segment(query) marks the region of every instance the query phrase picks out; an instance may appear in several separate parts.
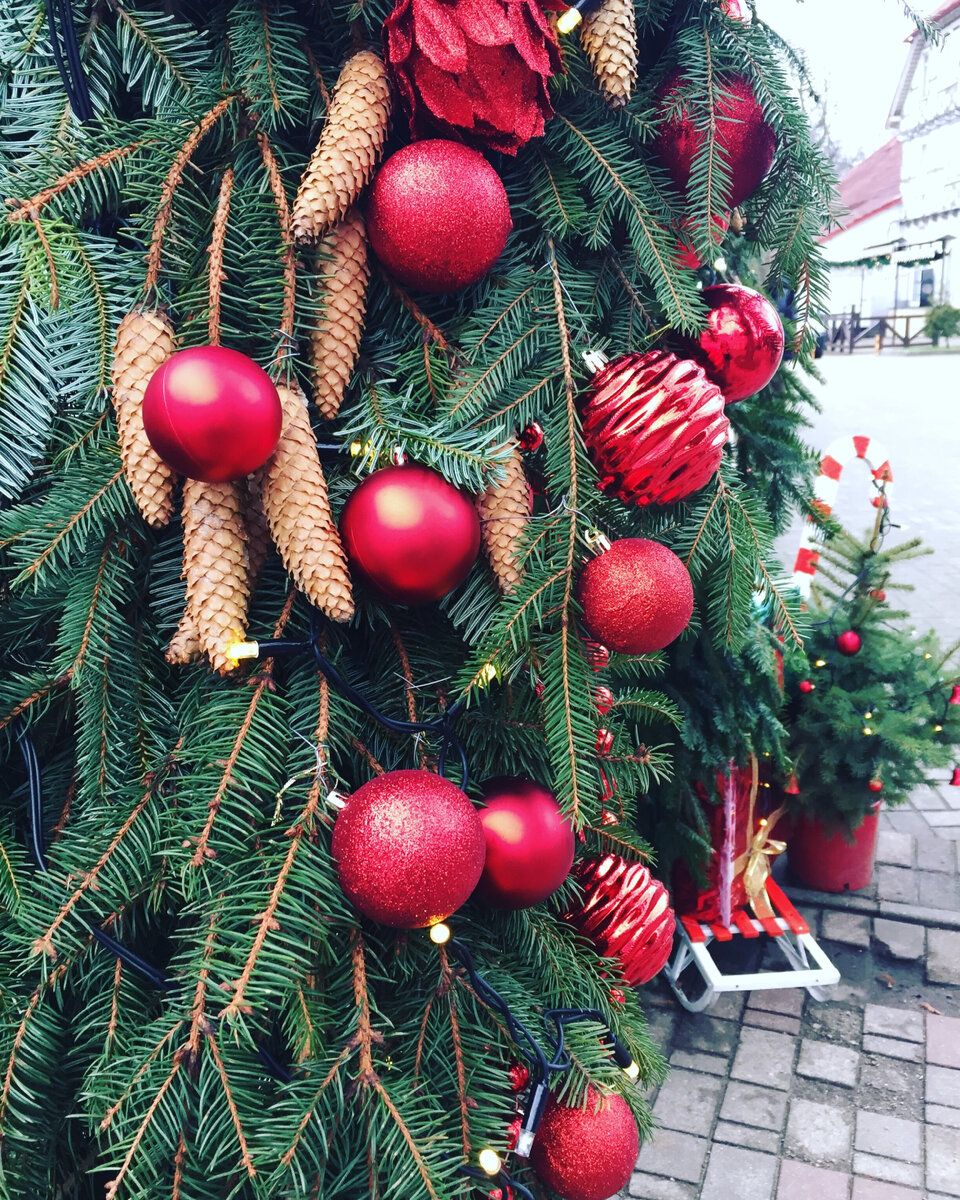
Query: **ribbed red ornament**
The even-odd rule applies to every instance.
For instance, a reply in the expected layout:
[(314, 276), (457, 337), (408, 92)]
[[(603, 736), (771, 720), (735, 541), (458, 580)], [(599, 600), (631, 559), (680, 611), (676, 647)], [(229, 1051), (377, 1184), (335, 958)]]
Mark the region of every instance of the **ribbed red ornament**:
[(600, 477), (600, 488), (626, 502), (641, 506), (669, 504), (689, 496), (704, 486), (718, 470), (729, 430), (722, 393), (697, 364), (662, 351), (626, 354), (610, 361), (594, 376), (582, 405), (583, 438)]
[(564, 916), (592, 943), (600, 955), (618, 959), (625, 979), (632, 986), (646, 983), (659, 973), (669, 958), (675, 925), (675, 918), (666, 888), (640, 863), (629, 863), (618, 855), (583, 859), (573, 871), (584, 892), (583, 902)]
[(568, 1106), (550, 1097), (529, 1159), (540, 1180), (566, 1200), (606, 1200), (620, 1191), (630, 1179), (639, 1151), (639, 1134), (635, 1119), (623, 1098), (616, 1094), (602, 1096), (590, 1086), (585, 1105)]

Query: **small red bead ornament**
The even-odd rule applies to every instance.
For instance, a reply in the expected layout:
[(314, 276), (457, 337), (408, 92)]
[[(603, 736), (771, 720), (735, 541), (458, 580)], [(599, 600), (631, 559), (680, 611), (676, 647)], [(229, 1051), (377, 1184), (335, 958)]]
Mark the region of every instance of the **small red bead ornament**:
[(427, 926), (443, 920), (460, 907), (472, 893), (483, 869), (485, 846), (483, 827), (477, 811), (464, 792), (443, 777), (421, 770), (396, 770), (372, 779), (354, 792), (337, 818), (332, 836), (332, 851), (344, 895), (363, 915), (388, 926), (410, 929)]
[(800, 790), (799, 783), (796, 774), (791, 774), (783, 789), (785, 794), (790, 795), (800, 795)]
[(531, 422), (525, 427), (520, 436), (519, 441), (520, 447), (524, 452), (532, 454), (539, 450), (544, 441), (544, 432), (541, 426), (536, 422)]
[(676, 639), (688, 625), (693, 611), (693, 589), (688, 571), (677, 555), (661, 544), (647, 539), (625, 538), (614, 542), (584, 567), (577, 584), (577, 597), (582, 607), (584, 624), (590, 634), (611, 648), (626, 654), (648, 654), (662, 649)]
[(520, 1092), (526, 1087), (530, 1079), (530, 1072), (524, 1063), (514, 1062), (510, 1067), (508, 1073), (510, 1084), (510, 1090), (514, 1092)]
[(566, 914), (566, 918), (592, 943), (600, 955), (618, 960), (625, 979), (632, 986), (646, 983), (659, 973), (669, 958), (675, 925), (675, 918), (666, 888), (642, 863), (631, 864), (618, 855), (608, 855), (601, 858), (587, 858), (578, 863), (574, 873), (583, 890), (583, 900)]
[[(658, 350), (644, 354), (634, 353), (616, 357), (596, 372), (582, 404), (582, 427), (585, 444), (600, 477), (600, 488), (626, 502), (641, 506), (670, 504), (700, 490), (718, 470), (729, 430), (722, 393), (697, 364)], [(602, 361), (602, 356), (589, 356), (591, 365)]]
[(528, 908), (541, 902), (553, 894), (566, 878), (573, 863), (575, 842), (572, 825), (561, 811), (552, 792), (533, 781), (517, 778), (502, 778), (489, 781), (483, 788), (485, 807), (479, 810), (486, 846), (484, 866), (474, 897), (493, 908), (512, 910)]
[(835, 645), (838, 651), (845, 656), (851, 657), (857, 654), (860, 650), (862, 646), (862, 638), (856, 631), (848, 630), (839, 634), (835, 639)]
[(733, 403), (754, 395), (772, 380), (780, 366), (784, 351), (784, 329), (777, 311), (765, 296), (749, 288), (731, 284), (722, 284), (704, 289), (702, 296), (709, 309), (707, 327), (697, 342), (686, 340), (682, 342), (683, 352), (700, 364), (708, 376), (720, 389), (727, 403)]
[(343, 509), (340, 526), (351, 569), (391, 603), (414, 605), (438, 600), (464, 580), (477, 558), (480, 544), (480, 526), (475, 504), (434, 470), (414, 464), (386, 467), (374, 472), (354, 490)]
[(595, 752), (598, 756), (603, 757), (609, 756), (613, 749), (614, 745), (614, 734), (603, 726), (597, 730), (595, 748)]
[(512, 226), (507, 192), (495, 170), (478, 151), (453, 141), (431, 139), (407, 145), (388, 158), (378, 171), (370, 195), (365, 223), (372, 248), (388, 272), (401, 283), (429, 292), (447, 292), (464, 288), (484, 277), (502, 253)]
[(608, 687), (604, 686), (600, 686), (594, 690), (594, 702), (598, 712), (601, 715), (606, 715), (613, 707), (615, 700), (612, 690)]
[(810, 680), (802, 680), (798, 685), (799, 691), (804, 694), (811, 694), (815, 689), (816, 685)]
[(623, 1098), (616, 1094), (602, 1096), (590, 1086), (585, 1105), (569, 1106), (550, 1097), (529, 1159), (540, 1180), (566, 1200), (607, 1200), (625, 1187), (634, 1169), (639, 1151), (639, 1134), (635, 1119)]
[(277, 389), (265, 371), (247, 355), (225, 347), (206, 345), (182, 350), (169, 357), (153, 374), (144, 393), (142, 411), (145, 430), (152, 447), (171, 468), (189, 478), (209, 482), (238, 480), (260, 468), (272, 456), (280, 437), (283, 413)]
[(589, 664), (594, 672), (598, 672), (606, 668), (609, 664), (610, 656), (610, 652), (608, 648), (600, 643), (594, 642), (588, 642), (586, 645), (587, 657)]
[(870, 791), (876, 793), (882, 792), (883, 784), (881, 780), (877, 778), (869, 780), (868, 786)]

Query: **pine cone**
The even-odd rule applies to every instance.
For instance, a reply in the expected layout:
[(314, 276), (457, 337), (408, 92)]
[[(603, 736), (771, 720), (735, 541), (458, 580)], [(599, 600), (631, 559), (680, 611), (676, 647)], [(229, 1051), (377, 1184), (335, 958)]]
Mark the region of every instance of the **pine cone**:
[(634, 0), (605, 0), (582, 18), (580, 39), (602, 93), (612, 107), (622, 107), (629, 101), (637, 79), (637, 37)]
[(149, 524), (158, 528), (166, 525), (172, 516), (174, 473), (151, 446), (145, 432), (142, 415), (142, 402), (147, 385), (155, 370), (173, 353), (176, 347), (173, 327), (164, 315), (155, 311), (134, 311), (124, 316), (118, 328), (112, 366), (113, 400), (116, 412), (123, 466), (128, 482), (140, 511)]
[(320, 413), (328, 420), (336, 416), (355, 365), (363, 327), (366, 303), (366, 289), (369, 277), (364, 221), (358, 210), (352, 209), (340, 225), (322, 239), (321, 248), (329, 257), (317, 261), (318, 270), (326, 274), (323, 308), (316, 327), (310, 336), (311, 362), (314, 373), (314, 399)]
[(353, 55), (343, 67), (331, 100), (322, 134), (301, 183), (293, 209), (293, 231), (297, 242), (313, 242), (338, 221), (343, 219), (370, 179), (385, 142), (391, 108), (390, 86), (384, 64), (373, 51), (362, 51)]
[(532, 494), (524, 472), (522, 458), (515, 444), (510, 458), (503, 464), (506, 474), (501, 482), (492, 484), (477, 501), (484, 547), (499, 585), (504, 595), (513, 592), (522, 579), (518, 558), (518, 542), (523, 533), (532, 510)]
[(278, 388), (285, 415), (279, 446), (260, 473), (264, 508), (273, 538), (287, 570), (312, 602), (334, 620), (346, 621), (353, 615), (354, 607), (346, 559), (330, 509), (326, 485), (308, 415), (306, 398), (299, 386)]
[(200, 638), (195, 609), (188, 599), (177, 628), (171, 640), (165, 655), (166, 661), (172, 665), (187, 665), (197, 661), (201, 656)]

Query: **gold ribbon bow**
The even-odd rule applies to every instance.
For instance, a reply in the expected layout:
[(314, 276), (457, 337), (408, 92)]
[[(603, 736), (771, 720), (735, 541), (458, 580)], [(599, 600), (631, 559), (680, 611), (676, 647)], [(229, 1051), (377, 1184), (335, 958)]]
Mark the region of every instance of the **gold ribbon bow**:
[[(761, 920), (772, 919), (775, 915), (766, 893), (766, 882), (770, 875), (772, 859), (785, 851), (787, 847), (785, 842), (772, 839), (771, 835), (776, 824), (786, 811), (785, 806), (781, 806), (767, 818), (761, 819), (746, 852), (735, 862), (735, 871), (743, 871), (744, 888), (755, 916)], [(759, 765), (756, 756), (751, 755), (752, 779), (749, 810), (748, 829), (753, 827), (756, 798), (759, 786)]]

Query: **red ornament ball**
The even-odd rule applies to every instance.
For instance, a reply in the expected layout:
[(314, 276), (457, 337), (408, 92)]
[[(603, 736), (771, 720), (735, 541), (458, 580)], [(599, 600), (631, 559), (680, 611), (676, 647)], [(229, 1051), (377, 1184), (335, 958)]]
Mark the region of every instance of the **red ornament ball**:
[(666, 888), (640, 863), (631, 864), (618, 855), (608, 855), (602, 858), (586, 858), (577, 865), (575, 876), (583, 888), (583, 900), (566, 914), (566, 919), (593, 944), (600, 956), (618, 959), (624, 977), (631, 986), (643, 984), (655, 977), (666, 963), (671, 953), (675, 919)]
[(641, 506), (670, 504), (701, 489), (719, 468), (729, 429), (722, 393), (697, 364), (662, 351), (626, 354), (610, 361), (592, 379), (581, 412), (584, 441), (600, 477), (600, 488), (626, 502)]
[(195, 480), (218, 482), (240, 479), (261, 467), (275, 451), (281, 433), (282, 409), (277, 389), (264, 370), (248, 356), (230, 348), (209, 345), (183, 349), (169, 357), (152, 375), (144, 395), (142, 408), (144, 425), (149, 441), (161, 458), (177, 472)]
[(409, 144), (390, 156), (379, 169), (371, 191), (365, 223), (372, 248), (389, 273), (402, 283), (427, 292), (449, 292), (469, 286), (484, 277), (503, 251), (512, 226), (507, 193), (497, 173), (477, 150), (444, 139), (430, 139)]
[(799, 682), (798, 687), (799, 691), (803, 694), (811, 694), (815, 689), (816, 685), (810, 680), (803, 680)]
[(612, 691), (609, 687), (602, 685), (594, 690), (593, 696), (595, 705), (598, 711), (602, 715), (606, 715), (612, 708), (615, 702), (615, 699)]
[(542, 1182), (566, 1200), (606, 1200), (623, 1189), (631, 1177), (639, 1152), (639, 1134), (635, 1119), (623, 1098), (616, 1094), (602, 1096), (591, 1087), (587, 1091), (586, 1106), (569, 1106), (550, 1096), (530, 1157), (530, 1162)]
[[(721, 81), (721, 92), (716, 105), (716, 148), (727, 169), (730, 181), (729, 193), (724, 199), (725, 207), (731, 209), (741, 204), (753, 194), (771, 167), (776, 151), (776, 134), (766, 121), (747, 78), (736, 76)], [(705, 128), (699, 128), (691, 112), (685, 108), (673, 116), (669, 115), (671, 105), (675, 108), (678, 92), (690, 92), (690, 82), (675, 73), (662, 86), (659, 93), (663, 119), (653, 146), (678, 190), (685, 195), (692, 167), (708, 136)], [(701, 107), (699, 125), (705, 126), (705, 99)]]
[(396, 770), (374, 778), (354, 792), (334, 824), (332, 851), (344, 895), (363, 915), (388, 926), (410, 929), (431, 925), (455, 912), (473, 892), (484, 865), (484, 834), (479, 815), (468, 797), (450, 781), (423, 770)]
[(783, 325), (775, 308), (767, 298), (752, 289), (732, 284), (721, 284), (704, 289), (702, 296), (709, 309), (707, 327), (697, 342), (683, 341), (683, 351), (700, 364), (709, 378), (719, 387), (727, 403), (734, 403), (756, 394), (772, 380), (782, 362), (785, 341)]
[(608, 549), (587, 563), (578, 579), (577, 596), (583, 611), (583, 622), (589, 633), (610, 648), (626, 654), (649, 654), (664, 648), (676, 639), (688, 625), (693, 611), (693, 589), (688, 571), (676, 554), (661, 544), (647, 539), (625, 538), (614, 542)]
[(486, 844), (484, 867), (475, 895), (482, 902), (497, 909), (518, 910), (536, 905), (553, 894), (566, 878), (573, 863), (575, 844), (572, 826), (562, 813), (552, 793), (535, 782), (520, 778), (498, 778), (487, 782), (483, 789), (484, 806), (479, 812)]
[(869, 781), (868, 787), (871, 792), (877, 793), (881, 792), (883, 788), (882, 780), (874, 778)]
[(835, 646), (840, 653), (848, 657), (855, 656), (860, 650), (862, 646), (862, 637), (855, 631), (851, 630), (847, 630), (838, 635), (835, 639)]
[(604, 727), (597, 729), (595, 745), (595, 754), (600, 757), (608, 757), (613, 750), (615, 738), (613, 733)]
[(466, 577), (478, 556), (481, 534), (476, 508), (472, 501), (432, 469), (412, 464), (382, 468), (369, 476), (353, 491), (342, 511), (340, 527), (351, 568), (390, 603), (413, 605), (435, 601), (456, 587)]

